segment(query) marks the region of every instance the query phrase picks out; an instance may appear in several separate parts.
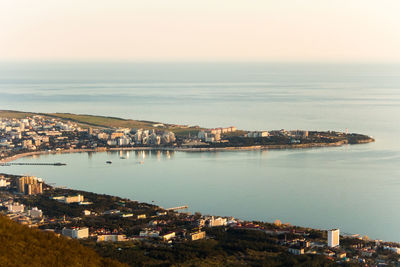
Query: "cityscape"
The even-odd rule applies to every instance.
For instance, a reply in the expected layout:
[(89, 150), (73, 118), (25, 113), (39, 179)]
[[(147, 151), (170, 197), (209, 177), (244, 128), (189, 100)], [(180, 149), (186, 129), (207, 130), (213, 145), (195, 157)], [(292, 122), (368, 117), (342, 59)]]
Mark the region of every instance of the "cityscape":
[[(21, 177), (2, 175), (0, 179), (1, 191), (0, 205), (4, 215), (18, 223), (74, 239), (90, 240), (93, 245), (97, 242), (125, 242), (127, 247), (132, 246), (138, 242), (163, 247), (167, 244), (183, 243), (202, 239), (207, 240), (218, 239), (214, 232), (223, 229), (229, 233), (237, 233), (255, 232), (261, 236), (265, 236), (269, 243), (293, 255), (319, 255), (330, 261), (340, 263), (360, 263), (373, 265), (394, 264), (398, 259), (400, 252), (399, 244), (377, 240), (370, 240), (367, 236), (353, 235), (340, 235), (340, 229), (322, 230), (298, 227), (277, 220), (271, 223), (244, 221), (231, 217), (219, 217), (181, 211), (187, 208), (187, 206), (170, 208), (166, 209), (152, 205), (103, 195), (104, 200), (98, 201), (96, 194), (67, 189), (53, 188), (36, 177)], [(25, 190), (37, 184), (38, 191)], [(94, 221), (103, 222), (93, 224)]]
[(13, 0), (0, 3), (0, 267), (305, 267), (400, 267), (400, 138), (400, 0), (282, 0), (278, 1), (192, 0), (87, 0)]
[[(269, 222), (247, 221), (231, 217), (222, 217), (186, 212), (187, 206), (165, 208), (111, 196), (102, 196), (92, 193), (46, 185), (45, 179), (32, 176), (18, 176), (10, 174), (3, 174), (0, 178), (2, 214), (21, 224), (74, 239), (87, 240), (90, 247), (100, 242), (122, 242), (128, 246), (135, 246), (139, 243), (163, 248), (166, 244), (184, 244), (198, 240), (220, 240), (215, 231), (226, 231), (233, 234), (237, 232), (243, 234), (249, 231), (265, 237), (268, 243), (291, 255), (318, 255), (324, 261), (342, 264), (348, 263), (374, 265), (393, 264), (400, 258), (400, 244), (378, 240), (371, 240), (366, 236), (351, 234), (340, 235), (340, 229), (324, 230), (300, 227), (279, 221)], [(8, 158), (14, 159), (38, 151), (49, 153), (53, 152), (67, 152), (74, 148), (81, 152), (87, 149), (121, 149), (125, 148), (140, 149), (144, 146), (153, 149), (162, 149), (164, 145), (169, 149), (187, 144), (215, 144), (222, 141), (226, 134), (239, 134), (245, 139), (268, 139), (272, 136), (287, 136), (291, 144), (295, 140), (306, 140), (310, 135), (309, 131), (239, 131), (234, 127), (211, 129), (201, 129), (193, 137), (177, 135), (170, 131), (155, 129), (145, 130), (141, 129), (81, 127), (75, 122), (40, 115), (20, 119), (3, 118), (0, 125), (1, 141), (1, 153), (3, 164), (13, 164)], [(341, 132), (340, 136), (350, 135)], [(64, 163), (53, 163), (60, 166)]]
[[(92, 150), (97, 151), (111, 149), (148, 148), (163, 149), (183, 149), (195, 151), (226, 149), (268, 149), (297, 148), (328, 146), (339, 146), (347, 144), (356, 144), (374, 142), (373, 138), (365, 135), (329, 131), (325, 132), (298, 130), (248, 131), (238, 130), (233, 126), (225, 128), (201, 129), (197, 126), (190, 127), (191, 131), (186, 134), (176, 134), (168, 129), (164, 124), (151, 124), (151, 129), (111, 127), (103, 128), (93, 127), (89, 125), (81, 126), (72, 121), (46, 116), (34, 115), (23, 119), (9, 118), (0, 118), (0, 159), (15, 159), (20, 156), (31, 155), (37, 152), (59, 152), (88, 151)], [(189, 128), (189, 126), (180, 126), (179, 130)]]

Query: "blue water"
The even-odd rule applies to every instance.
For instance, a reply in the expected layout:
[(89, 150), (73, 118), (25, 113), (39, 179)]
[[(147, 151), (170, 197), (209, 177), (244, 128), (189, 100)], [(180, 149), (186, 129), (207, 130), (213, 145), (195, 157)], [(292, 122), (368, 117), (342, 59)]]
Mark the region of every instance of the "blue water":
[[(106, 115), (209, 127), (234, 125), (242, 129), (305, 129), (349, 131), (373, 135), (376, 143), (335, 148), (254, 152), (192, 153), (177, 152), (169, 155), (150, 153), (145, 159), (145, 165), (136, 164), (144, 155), (131, 152), (128, 160), (120, 160), (118, 153), (55, 155), (21, 159), (20, 161), (61, 161), (69, 163), (66, 167), (2, 167), (0, 171), (41, 176), (47, 181), (71, 187), (123, 196), (168, 207), (187, 203), (191, 210), (210, 214), (231, 215), (241, 218), (272, 221), (278, 218), (293, 224), (323, 228), (338, 227), (344, 232), (365, 234), (373, 238), (400, 241), (398, 206), (400, 202), (400, 65), (311, 64), (217, 63), (103, 63), (11, 64), (1, 63), (0, 68), (0, 108), (42, 112), (67, 112)], [(115, 163), (106, 167), (104, 162), (110, 158)]]

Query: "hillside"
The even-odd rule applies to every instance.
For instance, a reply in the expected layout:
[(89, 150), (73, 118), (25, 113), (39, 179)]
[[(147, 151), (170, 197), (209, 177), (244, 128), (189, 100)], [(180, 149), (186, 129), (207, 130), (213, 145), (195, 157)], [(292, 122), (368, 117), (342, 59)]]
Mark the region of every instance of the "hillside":
[(83, 246), (77, 240), (69, 240), (63, 237), (58, 237), (50, 232), (46, 232), (29, 228), (10, 220), (4, 216), (0, 216), (0, 262), (2, 267), (15, 266), (95, 266), (125, 266), (119, 262), (101, 257), (92, 250)]

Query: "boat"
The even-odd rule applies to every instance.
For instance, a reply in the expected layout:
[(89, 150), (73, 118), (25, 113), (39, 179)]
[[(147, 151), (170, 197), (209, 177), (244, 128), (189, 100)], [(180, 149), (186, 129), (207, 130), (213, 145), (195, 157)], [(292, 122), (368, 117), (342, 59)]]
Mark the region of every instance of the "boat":
[(144, 161), (139, 161), (141, 162), (137, 162), (140, 164), (144, 164)]
[(124, 156), (120, 157), (120, 159), (126, 159), (126, 157), (122, 157)]
[(106, 161), (107, 164), (112, 164), (112, 161)]

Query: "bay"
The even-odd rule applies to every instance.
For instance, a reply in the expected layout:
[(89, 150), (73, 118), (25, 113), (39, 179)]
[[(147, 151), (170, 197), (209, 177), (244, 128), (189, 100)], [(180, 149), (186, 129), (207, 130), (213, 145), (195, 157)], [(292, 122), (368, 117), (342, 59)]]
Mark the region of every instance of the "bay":
[[(41, 112), (66, 112), (105, 115), (211, 127), (234, 125), (241, 129), (302, 129), (350, 131), (371, 135), (376, 139), (375, 143), (334, 148), (270, 151), (199, 153), (176, 152), (168, 154), (150, 152), (144, 157), (145, 164), (138, 164), (145, 154), (130, 152), (128, 159), (121, 161), (119, 153), (92, 153), (48, 155), (32, 158), (22, 158), (19, 162), (67, 162), (66, 167), (50, 167), (26, 166), (0, 167), (1, 172), (37, 175), (49, 182), (74, 188), (116, 195), (158, 204), (165, 207), (187, 204), (191, 210), (208, 214), (231, 215), (239, 218), (272, 221), (276, 219), (298, 225), (322, 228), (338, 227), (344, 232), (365, 234), (373, 238), (400, 241), (398, 206), (400, 202), (400, 122), (400, 65), (376, 64), (302, 64), (240, 63), (102, 63), (0, 63), (0, 108)], [(113, 160), (111, 167), (104, 164), (106, 160)]]

